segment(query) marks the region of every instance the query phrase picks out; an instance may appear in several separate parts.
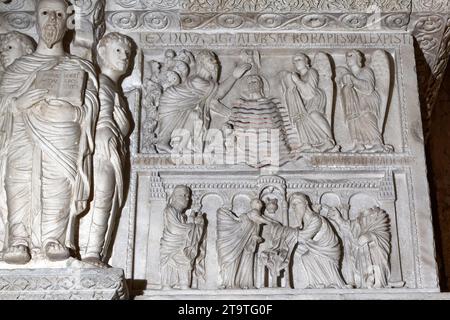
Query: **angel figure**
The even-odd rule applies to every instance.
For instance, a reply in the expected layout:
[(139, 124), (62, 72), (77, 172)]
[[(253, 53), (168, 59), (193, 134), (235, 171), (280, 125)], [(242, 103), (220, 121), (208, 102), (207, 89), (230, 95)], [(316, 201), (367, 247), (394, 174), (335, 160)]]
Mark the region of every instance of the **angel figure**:
[(312, 66), (309, 57), (303, 53), (299, 53), (293, 57), (293, 62), (297, 72), (282, 71), (281, 75), (282, 93), (282, 102), (289, 112), (293, 128), (297, 129), (300, 146), (300, 152), (317, 152), (338, 151), (339, 148), (334, 141), (331, 128), (331, 124), (333, 100), (333, 91), (334, 87), (331, 79), (332, 73), (330, 61), (328, 57), (325, 53), (320, 52), (315, 55)]
[[(363, 210), (356, 219), (351, 220), (347, 220), (343, 218), (340, 211), (335, 208), (330, 208), (327, 215), (335, 226), (339, 234), (344, 240), (344, 249), (343, 272), (347, 283), (357, 288), (384, 288), (389, 286), (390, 269), (389, 258), (391, 250), (391, 241), (389, 217), (385, 211), (378, 207)], [(340, 208), (342, 212), (345, 208)]]
[(263, 203), (260, 199), (253, 199), (251, 202), (251, 211), (242, 214), (238, 217), (230, 210), (223, 208), (218, 209), (218, 233), (217, 246), (222, 284), (222, 289), (235, 288), (248, 289), (255, 288), (254, 281), (254, 265), (255, 255), (258, 245), (264, 240), (259, 236), (261, 224), (266, 224), (279, 223), (262, 215)]
[(346, 122), (353, 145), (349, 152), (355, 153), (368, 152), (374, 153), (379, 152), (393, 152), (393, 147), (389, 145), (385, 145), (383, 139), (383, 128), (387, 110), (390, 86), (390, 71), (389, 58), (387, 52), (380, 50), (375, 51), (372, 56), (370, 66), (364, 66), (364, 54), (357, 50), (353, 50), (346, 53), (346, 60), (348, 68), (344, 67), (340, 67), (336, 70), (340, 101), (344, 112)]

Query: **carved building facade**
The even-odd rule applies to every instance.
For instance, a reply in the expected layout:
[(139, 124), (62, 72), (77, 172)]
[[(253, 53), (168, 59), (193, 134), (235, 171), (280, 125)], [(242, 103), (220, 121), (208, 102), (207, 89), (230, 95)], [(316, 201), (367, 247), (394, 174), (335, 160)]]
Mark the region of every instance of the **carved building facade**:
[[(191, 0), (85, 0), (73, 1), (75, 33), (67, 40), (72, 54), (98, 64), (97, 45), (104, 34), (125, 33), (135, 44), (132, 66), (121, 84), (125, 103), (130, 112), (131, 132), (128, 157), (122, 154), (123, 164), (123, 206), (109, 221), (105, 249), (100, 260), (115, 268), (109, 269), (111, 287), (97, 289), (100, 297), (125, 298), (122, 280), (117, 280), (117, 269), (123, 269), (130, 293), (142, 299), (220, 297), (224, 298), (309, 297), (339, 298), (343, 295), (366, 294), (368, 298), (392, 294), (394, 298), (426, 296), (440, 292), (427, 178), (424, 145), (432, 112), (448, 61), (450, 4), (446, 1), (406, 1), (213, 0), (209, 1)], [(37, 39), (34, 0), (19, 0), (0, 3), (0, 33), (18, 31)], [(7, 267), (5, 284), (16, 270)], [(80, 236), (89, 232), (80, 224)]]

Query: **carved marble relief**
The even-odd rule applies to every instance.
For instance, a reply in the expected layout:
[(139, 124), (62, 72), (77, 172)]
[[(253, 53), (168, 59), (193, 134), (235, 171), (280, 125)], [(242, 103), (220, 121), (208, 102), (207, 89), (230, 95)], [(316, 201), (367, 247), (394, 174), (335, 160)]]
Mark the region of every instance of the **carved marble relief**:
[[(163, 288), (189, 288), (199, 266), (205, 276), (211, 268), (218, 270), (215, 289), (255, 289), (270, 288), (313, 289), (335, 288), (339, 289), (364, 288), (374, 289), (400, 287), (404, 285), (398, 274), (391, 278), (391, 264), (396, 262), (399, 257), (393, 257), (393, 247), (398, 248), (397, 237), (392, 235), (391, 221), (387, 212), (379, 207), (380, 202), (355, 190), (351, 193), (343, 192), (332, 193), (324, 188), (313, 203), (305, 193), (291, 191), (287, 201), (283, 191), (284, 179), (274, 176), (262, 176), (258, 178), (260, 191), (243, 192), (226, 190), (232, 200), (230, 206), (219, 207), (216, 212), (208, 212), (203, 214), (187, 213), (186, 210), (196, 205), (192, 202), (191, 189), (184, 186), (176, 186), (164, 211), (164, 229), (161, 241), (161, 284)], [(208, 217), (208, 227), (217, 230), (214, 240), (203, 237), (208, 233), (204, 226), (204, 216)], [(211, 258), (211, 251), (216, 251), (217, 260), (207, 262), (205, 271), (198, 259)], [(210, 205), (203, 203), (200, 210), (209, 210)], [(216, 226), (211, 224), (212, 214), (216, 214)], [(286, 216), (276, 213), (280, 209), (286, 210)], [(202, 191), (195, 197), (204, 198)], [(377, 189), (384, 184), (380, 182)]]
[[(202, 153), (206, 148), (213, 149), (213, 143), (217, 143), (215, 152), (242, 154), (243, 160), (238, 158), (236, 163), (245, 163), (253, 168), (266, 166), (261, 156), (276, 151), (281, 165), (297, 159), (303, 153), (343, 152), (350, 153), (382, 153), (394, 151), (392, 146), (384, 143), (386, 122), (391, 110), (393, 86), (391, 82), (392, 58), (386, 50), (376, 50), (366, 56), (359, 50), (343, 52), (338, 55), (320, 51), (307, 54), (296, 50), (286, 57), (293, 63), (288, 70), (275, 70), (268, 63), (264, 52), (244, 49), (231, 61), (237, 66), (233, 71), (226, 68), (230, 61), (221, 63), (217, 54), (211, 51), (196, 52), (183, 49), (176, 50), (168, 48), (164, 50), (162, 62), (150, 59), (147, 63), (150, 76), (144, 80), (143, 121), (141, 148), (142, 153)], [(227, 79), (220, 83), (216, 79), (219, 71)], [(267, 73), (276, 74), (276, 78), (268, 80)], [(342, 148), (336, 141), (348, 141)], [(208, 129), (216, 129), (220, 132), (211, 133)]]
[(308, 56), (301, 53), (295, 55), (292, 59), (295, 68), (294, 72), (285, 71), (280, 74), (282, 85), (282, 98), (285, 105), (289, 111), (291, 123), (297, 130), (300, 152), (324, 152), (332, 150), (338, 151), (339, 149), (334, 140), (331, 127), (333, 111), (334, 87), (332, 80), (332, 70), (330, 61), (328, 55), (324, 53), (318, 52), (314, 57), (314, 61), (312, 65)]
[(349, 152), (386, 152), (393, 151), (393, 147), (384, 144), (382, 133), (387, 113), (391, 87), (390, 84), (391, 79), (389, 55), (383, 51), (378, 51), (374, 52), (371, 58), (371, 66), (364, 66), (364, 56), (360, 51), (354, 50), (346, 53), (346, 57), (347, 67), (339, 67), (336, 71), (340, 102), (344, 111), (346, 124), (348, 128), (353, 145)]
[[(423, 0), (412, 5), (411, 1), (240, 1), (82, 0), (70, 7), (66, 1), (40, 0), (35, 17), (30, 0), (0, 3), (0, 32), (18, 30), (39, 39), (36, 51), (32, 39), (16, 31), (1, 35), (0, 74), (0, 195), (2, 255), (0, 269), (12, 269), (12, 276), (0, 274), (6, 284), (42, 271), (42, 279), (79, 268), (83, 277), (95, 277), (91, 290), (105, 290), (118, 297), (127, 297), (121, 267), (136, 293), (152, 296), (186, 297), (192, 294), (245, 295), (301, 294), (380, 292), (432, 292), (438, 289), (422, 142), (417, 132), (421, 128), (416, 86), (414, 39), (407, 31), (413, 30), (430, 66), (438, 55), (442, 60), (432, 70), (444, 70), (446, 45), (436, 42), (440, 34), (447, 38), (444, 13), (417, 14), (416, 10), (444, 10), (443, 2)], [(69, 28), (77, 29), (72, 42), (62, 42)], [(80, 286), (68, 286), (75, 296), (85, 289), (86, 281)], [(113, 279), (114, 285), (103, 284), (103, 278)]]
[(160, 253), (161, 259), (161, 282), (163, 288), (187, 289), (192, 287), (193, 277), (200, 277), (204, 272), (204, 267), (201, 260), (204, 255), (205, 248), (204, 231), (205, 219), (204, 214), (190, 211), (186, 212), (189, 208), (191, 199), (191, 190), (185, 186), (177, 186), (174, 190), (164, 211), (164, 229), (161, 241)]

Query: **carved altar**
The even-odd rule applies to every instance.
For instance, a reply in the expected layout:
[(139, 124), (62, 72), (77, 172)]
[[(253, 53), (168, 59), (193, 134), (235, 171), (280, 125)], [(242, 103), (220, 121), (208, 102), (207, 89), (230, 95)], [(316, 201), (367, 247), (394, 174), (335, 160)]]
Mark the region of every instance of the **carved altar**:
[[(362, 294), (370, 298), (424, 296), (439, 292), (424, 151), (423, 122), (425, 130), (448, 58), (448, 8), (444, 1), (370, 1), (370, 7), (364, 1), (171, 1), (116, 0), (112, 1), (75, 1), (75, 33), (70, 52), (95, 63), (95, 47), (104, 33), (119, 32), (132, 38), (136, 46), (133, 68), (121, 85), (134, 124), (130, 142), (130, 171), (125, 173), (124, 205), (112, 228), (109, 248), (102, 259), (114, 268), (123, 269), (131, 294), (140, 299), (221, 297), (226, 299), (244, 297), (253, 299), (352, 298)], [(0, 32), (15, 30), (35, 37), (32, 0), (0, 3)], [(321, 274), (315, 270), (317, 266), (326, 270)]]

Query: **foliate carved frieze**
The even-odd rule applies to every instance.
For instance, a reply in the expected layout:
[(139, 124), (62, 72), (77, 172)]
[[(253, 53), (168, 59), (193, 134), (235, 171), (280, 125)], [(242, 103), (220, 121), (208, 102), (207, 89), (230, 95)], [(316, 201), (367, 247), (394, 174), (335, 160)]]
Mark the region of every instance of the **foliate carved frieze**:
[(450, 48), (450, 19), (448, 19), (446, 25), (444, 34), (440, 43), (438, 52), (436, 56), (434, 65), (431, 70), (431, 72), (433, 75), (426, 84), (426, 87), (423, 87), (422, 95), (425, 102), (425, 110), (422, 110), (424, 116), (425, 124), (425, 137), (428, 138), (429, 134), (429, 130), (431, 126), (431, 116), (437, 100), (439, 93), (439, 88), (440, 88), (446, 71), (449, 58)]
[(35, 18), (33, 12), (23, 12), (19, 11), (3, 12), (0, 9), (0, 32), (16, 31), (25, 32), (29, 33), (35, 25)]
[(412, 3), (412, 11), (415, 12), (439, 12), (448, 11), (449, 7), (449, 3), (450, 4), (448, 0), (414, 0), (416, 1), (411, 1)]
[(303, 14), (296, 13), (236, 13), (181, 13), (181, 25), (184, 30), (199, 29), (252, 29), (259, 28), (265, 30), (270, 29), (275, 30), (279, 29), (306, 30), (338, 29), (359, 30), (375, 30), (386, 29), (399, 30), (406, 29), (409, 22), (409, 14), (405, 12), (398, 12), (394, 13), (345, 13), (341, 14), (325, 13), (320, 14), (302, 13)]
[(47, 269), (33, 270), (29, 269), (15, 270), (1, 270), (0, 275), (0, 299), (51, 299), (49, 300), (67, 299), (128, 299), (128, 291), (122, 270), (112, 268), (107, 270), (92, 268), (75, 270), (67, 269)]
[(178, 9), (182, 6), (180, 0), (111, 0), (113, 1), (108, 1), (106, 9), (109, 11), (115, 10), (132, 9)]
[(409, 11), (411, 8), (411, 1), (407, 0), (392, 1), (386, 0), (364, 0), (360, 1), (348, 0), (328, 0), (324, 1), (320, 0), (264, 0), (260, 1), (234, 0), (180, 0), (181, 4), (183, 10), (193, 12), (228, 12), (232, 11), (237, 12), (299, 12), (326, 11), (330, 12), (335, 11), (357, 11), (364, 12), (368, 10), (393, 11)]
[(414, 17), (414, 24), (412, 28), (415, 37), (429, 66), (432, 68), (433, 64), (436, 63), (436, 57), (441, 44), (442, 38), (442, 34), (446, 27), (446, 16), (437, 14), (433, 14), (431, 15), (418, 15)]
[(106, 12), (106, 20), (110, 27), (111, 28), (116, 30), (133, 31), (148, 31), (146, 30), (160, 31), (170, 29), (177, 29), (180, 27), (177, 15), (171, 12), (165, 11), (119, 11), (115, 12)]
[(34, 8), (33, 1), (31, 0), (16, 0), (14, 1), (0, 1), (0, 12), (4, 11), (5, 12), (19, 10), (23, 10), (30, 9)]

